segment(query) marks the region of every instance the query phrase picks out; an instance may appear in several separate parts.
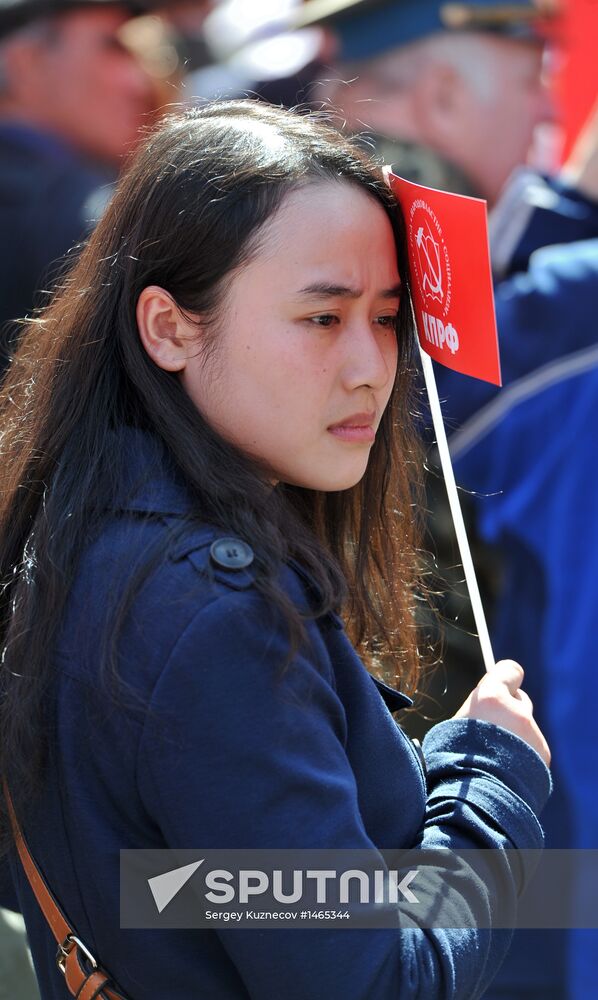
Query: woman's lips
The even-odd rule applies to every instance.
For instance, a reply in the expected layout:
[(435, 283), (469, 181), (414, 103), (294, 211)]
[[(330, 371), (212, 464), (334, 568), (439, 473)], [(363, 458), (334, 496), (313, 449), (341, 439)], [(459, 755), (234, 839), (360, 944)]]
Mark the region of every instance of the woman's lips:
[(349, 442), (353, 442), (362, 443), (367, 442), (372, 443), (375, 439), (375, 432), (373, 426), (369, 425), (360, 426), (352, 425), (339, 425), (328, 428), (329, 432), (339, 439)]
[(375, 431), (373, 425), (375, 421), (376, 415), (375, 411), (361, 411), (353, 414), (347, 417), (342, 421), (328, 427), (328, 431), (338, 438), (347, 442), (362, 443), (370, 443), (374, 441), (375, 437)]

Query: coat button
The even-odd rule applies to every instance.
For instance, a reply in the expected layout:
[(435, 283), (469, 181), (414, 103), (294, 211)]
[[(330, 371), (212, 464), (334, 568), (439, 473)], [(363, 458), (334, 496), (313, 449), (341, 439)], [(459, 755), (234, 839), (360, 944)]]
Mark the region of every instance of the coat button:
[(254, 554), (252, 548), (242, 540), (234, 538), (221, 538), (213, 542), (210, 548), (210, 556), (212, 561), (218, 566), (227, 570), (239, 570), (248, 567), (254, 560)]

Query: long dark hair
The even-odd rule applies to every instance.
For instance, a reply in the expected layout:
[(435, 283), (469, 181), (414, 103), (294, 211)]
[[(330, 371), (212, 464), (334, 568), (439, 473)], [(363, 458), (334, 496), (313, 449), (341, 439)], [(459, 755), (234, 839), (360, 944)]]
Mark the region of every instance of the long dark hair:
[[(304, 635), (300, 613), (276, 581), (282, 562), (292, 557), (304, 564), (318, 583), (314, 615), (340, 609), (352, 640), (371, 670), (412, 690), (419, 670), (413, 608), (416, 568), (418, 451), (412, 429), (411, 404), (413, 335), (403, 219), (380, 173), (364, 153), (323, 120), (250, 101), (217, 102), (167, 118), (150, 136), (123, 177), (107, 212), (48, 308), (27, 324), (0, 397), (0, 644), (3, 650), (0, 677), (0, 775), (9, 771), (19, 779), (15, 794), (26, 804), (39, 785), (48, 738), (46, 708), (53, 678), (52, 645), (83, 550), (99, 528), (121, 477), (119, 430), (128, 424), (147, 430), (160, 440), (197, 502), (197, 517), (248, 541), (255, 552), (255, 586), (285, 614), (290, 636), (289, 663)], [(399, 362), (397, 378), (361, 483), (346, 491), (322, 493), (282, 484), (270, 491), (254, 461), (216, 433), (189, 399), (175, 373), (162, 370), (149, 358), (139, 338), (134, 312), (143, 288), (154, 283), (166, 289), (184, 312), (216, 318), (229, 275), (254, 253), (260, 231), (290, 190), (316, 181), (333, 179), (356, 184), (383, 206), (395, 234), (399, 270), (405, 289), (398, 322)], [(115, 617), (121, 624), (141, 581), (138, 575), (131, 582)]]

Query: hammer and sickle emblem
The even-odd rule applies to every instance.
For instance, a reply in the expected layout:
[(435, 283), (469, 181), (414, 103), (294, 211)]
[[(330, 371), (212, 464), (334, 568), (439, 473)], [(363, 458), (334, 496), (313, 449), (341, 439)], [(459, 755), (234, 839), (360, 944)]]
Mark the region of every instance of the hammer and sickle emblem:
[(424, 227), (420, 225), (416, 237), (416, 243), (418, 248), (420, 265), (423, 276), (422, 283), (424, 291), (441, 301), (445, 295), (442, 286), (442, 270), (439, 244), (435, 240), (426, 220), (427, 233), (424, 233)]

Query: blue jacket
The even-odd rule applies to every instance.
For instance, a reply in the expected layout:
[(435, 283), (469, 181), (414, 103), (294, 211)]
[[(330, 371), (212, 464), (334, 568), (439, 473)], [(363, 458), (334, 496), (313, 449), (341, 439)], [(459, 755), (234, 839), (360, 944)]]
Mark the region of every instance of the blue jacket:
[[(505, 387), (501, 391), (481, 382), (437, 368), (448, 428), (460, 427), (449, 439), (458, 483), (471, 492), (479, 535), (499, 550), (502, 561), (501, 587), (491, 624), (495, 656), (511, 656), (526, 667), (525, 687), (534, 703), (535, 715), (551, 746), (555, 792), (543, 816), (547, 848), (598, 847), (598, 813), (596, 809), (594, 727), (598, 696), (594, 675), (594, 620), (598, 591), (595, 581), (596, 523), (595, 451), (598, 349), (594, 319), (598, 290), (598, 238), (543, 248), (532, 255), (528, 270), (497, 285), (496, 306)], [(593, 994), (597, 971), (595, 933), (555, 931), (518, 931), (506, 960), (488, 996), (488, 1000), (523, 995), (534, 987), (543, 998), (575, 1000)], [(563, 909), (576, 905), (568, 890), (563, 893)]]
[[(0, 330), (3, 334), (0, 345), (5, 353), (13, 327), (2, 330), (3, 325), (30, 313), (34, 306), (46, 305), (47, 300), (41, 290), (52, 288), (59, 272), (58, 260), (81, 240), (86, 239), (103, 210), (111, 193), (114, 175), (86, 161), (59, 138), (19, 123), (0, 122), (0, 232), (4, 235), (0, 245)], [(0, 374), (5, 366), (6, 358), (0, 356)]]
[[(598, 291), (598, 238), (541, 248), (533, 253), (527, 270), (497, 284), (495, 291), (495, 305), (500, 348), (502, 380), (505, 387), (564, 356), (583, 351), (593, 346), (596, 341), (594, 316)], [(500, 394), (498, 387), (469, 377), (440, 365), (434, 365), (439, 393), (444, 402), (443, 408), (448, 432), (455, 430), (498, 397), (500, 407)]]
[[(279, 687), (272, 684), (287, 642), (280, 624), (253, 585), (251, 568), (231, 572), (210, 562), (210, 544), (224, 533), (199, 523), (161, 559), (133, 604), (119, 647), (120, 674), (153, 711), (141, 717), (111, 707), (98, 685), (97, 650), (112, 602), (151, 548), (194, 504), (153, 437), (131, 429), (126, 461), (130, 478), (106, 515), (103, 531), (84, 553), (53, 656), (56, 669), (56, 738), (40, 803), (24, 831), (33, 854), (83, 940), (133, 1000), (152, 997), (257, 1000), (367, 1000), (478, 998), (500, 965), (510, 939), (509, 931), (392, 929), (244, 929), (226, 924), (213, 930), (120, 930), (119, 925), (119, 851), (124, 848), (392, 848), (421, 846), (539, 848), (543, 837), (536, 817), (550, 792), (550, 774), (538, 755), (512, 733), (483, 721), (453, 720), (438, 724), (425, 739), (428, 785), (415, 748), (389, 712), (407, 704), (405, 696), (373, 680), (347, 638), (341, 621), (333, 614), (307, 624), (313, 653), (299, 655)], [(68, 997), (55, 963), (55, 945), (15, 859), (9, 865), (25, 920), (44, 1000)], [(301, 608), (309, 608), (307, 581), (300, 567), (287, 564), (280, 581)], [(493, 914), (497, 886), (471, 881), (467, 906)], [(510, 850), (504, 855), (512, 901), (522, 885), (518, 857)], [(150, 480), (140, 485), (139, 474), (150, 472)]]
[[(504, 582), (496, 611), (493, 633), (495, 653), (499, 656), (508, 651), (526, 667), (526, 687), (534, 703), (536, 716), (551, 746), (555, 793), (543, 818), (549, 848), (598, 849), (598, 822), (596, 717), (598, 710), (598, 686), (595, 669), (595, 628), (598, 599), (595, 558), (598, 551), (598, 482), (596, 476), (596, 417), (598, 410), (598, 349), (597, 345), (548, 365), (504, 390), (495, 402), (475, 416), (454, 439), (458, 481), (476, 493), (477, 520), (481, 536), (504, 552)], [(558, 996), (578, 1000), (594, 995), (597, 971), (596, 932), (580, 931), (567, 934), (564, 973), (566, 987)], [(528, 933), (512, 953), (511, 987), (525, 979), (538, 981), (547, 967), (545, 932), (532, 949)], [(562, 900), (575, 913), (589, 890), (587, 877), (580, 875), (580, 884), (569, 887), (571, 898)], [(552, 961), (561, 945), (552, 931), (549, 954)], [(554, 332), (547, 326), (548, 340)]]
[[(497, 258), (502, 259), (503, 267), (500, 272), (503, 276), (527, 271), (531, 255), (539, 248), (588, 241), (598, 236), (598, 202), (581, 193), (577, 188), (566, 183), (558, 176), (550, 178), (542, 176), (527, 168), (520, 168), (513, 177), (513, 186), (517, 188), (519, 197), (514, 201), (509, 198), (509, 188), (504, 191), (498, 206), (492, 212), (490, 225), (496, 239), (491, 238), (491, 252), (494, 266)], [(499, 210), (507, 225), (507, 230), (512, 227), (520, 230), (518, 239), (508, 253), (508, 245), (500, 245), (496, 224)], [(519, 187), (517, 174), (523, 182)]]

